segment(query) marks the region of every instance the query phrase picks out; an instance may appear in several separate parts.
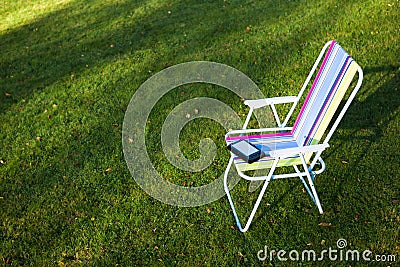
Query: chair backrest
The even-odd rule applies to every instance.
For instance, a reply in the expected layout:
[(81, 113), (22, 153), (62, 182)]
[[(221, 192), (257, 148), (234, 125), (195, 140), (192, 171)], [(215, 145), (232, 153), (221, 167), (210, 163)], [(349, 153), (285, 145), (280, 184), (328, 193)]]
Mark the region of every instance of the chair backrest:
[(292, 132), (297, 141), (298, 145), (303, 146), (315, 144), (319, 143), (347, 90), (357, 71), (361, 70), (358, 65), (337, 42), (332, 41), (308, 94), (301, 109), (293, 127)]

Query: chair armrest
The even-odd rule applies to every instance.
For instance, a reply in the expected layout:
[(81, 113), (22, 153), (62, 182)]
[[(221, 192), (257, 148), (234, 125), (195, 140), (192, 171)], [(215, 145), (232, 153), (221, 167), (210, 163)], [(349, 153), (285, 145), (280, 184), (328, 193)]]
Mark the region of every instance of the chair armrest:
[(273, 128), (264, 128), (252, 129), (248, 129), (232, 130), (228, 132), (225, 136), (225, 138), (230, 136), (231, 135), (235, 134), (235, 135), (252, 133), (269, 132), (278, 132), (287, 131), (291, 131), (293, 127), (277, 127)]
[(313, 152), (321, 151), (325, 149), (330, 146), (327, 144), (317, 144), (319, 145), (302, 146), (304, 147), (289, 148), (271, 151), (270, 152), (270, 156), (274, 158), (281, 157), (279, 158), (285, 157), (292, 156), (297, 154)]
[(298, 97), (296, 96), (285, 96), (283, 97), (278, 97), (261, 99), (253, 100), (246, 100), (245, 99), (244, 104), (254, 109), (260, 108), (267, 105), (276, 104), (292, 103), (298, 101)]

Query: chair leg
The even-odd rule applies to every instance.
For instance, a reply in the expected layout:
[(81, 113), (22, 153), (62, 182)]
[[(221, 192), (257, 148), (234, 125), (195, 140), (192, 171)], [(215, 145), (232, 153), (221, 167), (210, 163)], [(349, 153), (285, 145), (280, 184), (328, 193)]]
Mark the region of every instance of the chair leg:
[(303, 185), (308, 193), (313, 202), (316, 203), (314, 196), (309, 187), (302, 176), (300, 171), (296, 165), (293, 166), (295, 170), (303, 184)]
[(307, 166), (306, 162), (304, 158), (304, 155), (301, 154), (300, 156), (303, 166), (305, 172), (310, 186), (310, 188), (314, 197), (315, 201), (316, 204), (321, 215), (322, 213), (323, 215), (323, 210), (318, 196), (314, 185), (312, 175), (311, 177), (310, 171)]
[(271, 179), (275, 169), (279, 160), (279, 158), (275, 159), (267, 176), (265, 176), (265, 182), (257, 199), (252, 211), (244, 228), (242, 226), (238, 217), (229, 189), (227, 182), (227, 178), (228, 174), (233, 162), (233, 158), (231, 155), (231, 157), (224, 175), (224, 188), (228, 198), (228, 200), (232, 209), (233, 214), (237, 224), (238, 228), (241, 232), (246, 232), (248, 229), (254, 217), (259, 205)]

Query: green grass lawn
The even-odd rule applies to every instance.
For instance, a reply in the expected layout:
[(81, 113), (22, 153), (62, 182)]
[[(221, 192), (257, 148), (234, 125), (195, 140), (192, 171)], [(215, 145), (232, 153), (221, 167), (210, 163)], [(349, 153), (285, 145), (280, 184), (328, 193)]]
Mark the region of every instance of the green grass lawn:
[[(233, 0), (205, 1), (51, 0), (15, 1), (0, 2), (0, 264), (15, 266), (91, 265), (96, 266), (296, 266), (317, 266), (316, 262), (278, 261), (276, 254), (273, 261), (259, 261), (256, 253), (266, 247), (271, 250), (322, 250), (336, 247), (336, 240), (345, 238), (351, 250), (371, 250), (374, 254), (395, 255), (400, 262), (400, 113), (400, 26), (400, 4), (399, 0), (337, 1), (239, 1)], [(243, 235), (237, 229), (226, 197), (203, 206), (187, 208), (168, 205), (154, 199), (138, 186), (127, 168), (122, 147), (122, 126), (125, 112), (130, 100), (140, 85), (157, 72), (179, 63), (201, 60), (223, 63), (242, 71), (255, 82), (266, 97), (297, 94), (322, 46), (331, 39), (337, 40), (354, 58), (364, 70), (363, 86), (332, 139), (324, 158), (328, 169), (316, 179), (316, 185), (325, 213), (321, 216), (297, 180), (276, 181), (272, 182), (249, 231)], [(190, 160), (199, 157), (198, 144), (205, 136), (214, 139), (218, 149), (214, 163), (200, 173), (184, 172), (171, 165), (163, 155), (160, 138), (162, 123), (173, 108), (187, 100), (200, 96), (218, 99), (233, 108), (244, 120), (247, 110), (238, 97), (221, 87), (205, 84), (193, 84), (176, 88), (163, 97), (152, 110), (147, 127), (146, 143), (155, 167), (167, 179), (177, 184), (197, 186), (209, 183), (224, 172), (230, 155), (224, 148), (224, 128), (217, 123), (206, 119), (194, 120), (185, 127), (181, 137), (181, 149)], [(248, 192), (246, 183), (241, 181), (233, 190), (241, 218), (245, 217), (257, 194)], [(365, 264), (352, 261), (326, 261), (324, 266), (361, 266)], [(370, 266), (395, 266), (394, 262), (376, 263)]]

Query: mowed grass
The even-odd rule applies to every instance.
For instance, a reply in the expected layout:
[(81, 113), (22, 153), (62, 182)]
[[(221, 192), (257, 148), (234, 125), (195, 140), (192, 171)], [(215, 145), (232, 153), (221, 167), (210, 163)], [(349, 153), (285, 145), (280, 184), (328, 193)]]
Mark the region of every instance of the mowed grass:
[[(298, 264), (316, 266), (316, 262), (279, 261), (275, 255), (273, 260), (260, 261), (256, 254), (266, 246), (271, 250), (314, 250), (318, 252), (330, 247), (337, 248), (336, 242), (340, 237), (347, 240), (347, 248), (362, 251), (368, 249), (374, 254), (395, 255), (400, 262), (399, 213), (400, 187), (400, 101), (399, 80), (400, 1), (204, 1), (72, 1), (34, 1), (3, 1), (0, 5), (0, 239), (0, 264), (15, 266), (27, 265), (40, 266), (67, 265), (118, 266), (294, 266)], [(240, 70), (255, 82), (266, 97), (297, 94), (322, 46), (334, 38), (351, 54), (364, 70), (364, 84), (330, 143), (331, 147), (325, 153), (326, 171), (316, 179), (316, 185), (325, 213), (321, 216), (297, 180), (273, 181), (248, 232), (242, 235), (237, 229), (226, 197), (203, 206), (188, 208), (171, 206), (154, 199), (138, 186), (128, 169), (122, 149), (122, 124), (129, 101), (142, 83), (159, 71), (182, 62), (201, 60), (219, 62)], [(224, 147), (225, 128), (210, 119), (196, 119), (187, 124), (181, 134), (181, 148), (185, 156), (192, 160), (199, 157), (198, 144), (202, 138), (212, 138), (217, 146), (217, 154), (212, 164), (199, 174), (182, 171), (170, 164), (163, 154), (160, 137), (163, 122), (174, 107), (194, 97), (216, 98), (233, 108), (243, 120), (247, 111), (239, 97), (221, 87), (205, 84), (193, 84), (176, 88), (167, 94), (154, 106), (147, 125), (146, 143), (155, 167), (165, 178), (179, 185), (196, 186), (207, 184), (224, 172), (229, 156)], [(241, 218), (247, 217), (258, 192), (248, 193), (248, 183), (240, 182), (233, 190)], [(357, 266), (355, 261), (330, 261), (325, 257), (325, 266)], [(394, 262), (376, 263), (385, 266), (395, 266)]]

